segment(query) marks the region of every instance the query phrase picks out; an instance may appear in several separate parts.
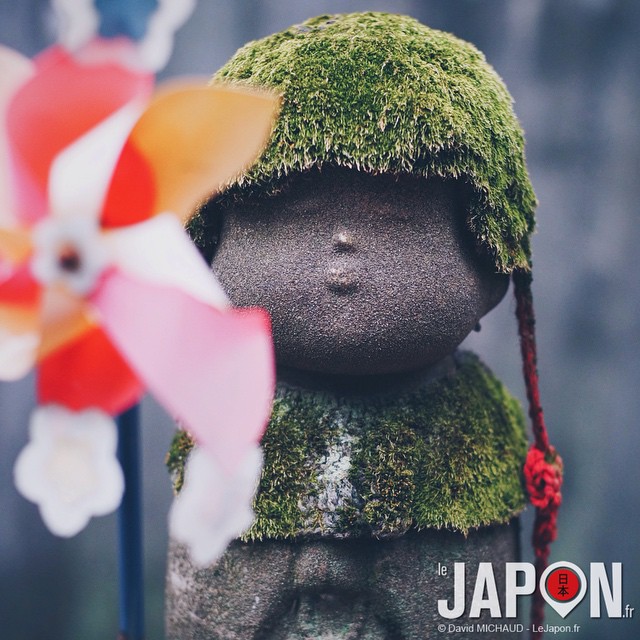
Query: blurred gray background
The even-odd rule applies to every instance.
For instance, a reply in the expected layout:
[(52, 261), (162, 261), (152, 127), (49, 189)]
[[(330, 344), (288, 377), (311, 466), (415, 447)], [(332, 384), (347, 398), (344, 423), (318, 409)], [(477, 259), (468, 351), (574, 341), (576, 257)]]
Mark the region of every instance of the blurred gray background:
[[(640, 432), (638, 428), (640, 367), (639, 263), (640, 135), (640, 4), (637, 0), (235, 0), (200, 0), (194, 15), (178, 35), (174, 56), (163, 76), (213, 73), (240, 45), (321, 13), (378, 10), (409, 14), (433, 27), (449, 31), (478, 45), (508, 85), (527, 136), (528, 164), (539, 200), (539, 230), (534, 240), (534, 291), (537, 316), (542, 396), (551, 437), (565, 460), (566, 478), (559, 539), (553, 548), (553, 560), (571, 560), (586, 569), (591, 561), (624, 563), (624, 600), (639, 610), (634, 620), (591, 620), (585, 602), (567, 620), (582, 625), (580, 640), (632, 640), (640, 637), (640, 558), (637, 529), (640, 516)], [(43, 528), (36, 508), (18, 496), (11, 479), (13, 462), (26, 441), (28, 413), (33, 403), (32, 379), (20, 383), (0, 385), (0, 634), (2, 640), (114, 640), (117, 628), (116, 517), (96, 519), (76, 539), (56, 539)], [(166, 538), (166, 514), (172, 494), (162, 461), (174, 428), (158, 407), (149, 401), (143, 408), (143, 419), (148, 639), (163, 639), (162, 604)], [(518, 396), (524, 399), (513, 304), (510, 298), (482, 322), (482, 331), (467, 341)], [(52, 22), (46, 0), (0, 0), (0, 42), (31, 56), (52, 42)], [(528, 541), (531, 515), (525, 516), (524, 559), (531, 559)], [(558, 615), (548, 612), (548, 621), (560, 624)]]

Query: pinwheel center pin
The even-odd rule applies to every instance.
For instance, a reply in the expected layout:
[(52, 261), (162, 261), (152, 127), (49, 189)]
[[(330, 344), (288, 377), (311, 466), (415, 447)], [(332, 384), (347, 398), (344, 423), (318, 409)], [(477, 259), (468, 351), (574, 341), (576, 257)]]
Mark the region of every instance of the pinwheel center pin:
[(75, 294), (85, 295), (94, 290), (100, 277), (108, 263), (108, 255), (96, 222), (90, 219), (70, 217), (59, 219), (54, 218), (46, 220), (37, 225), (33, 235), (34, 249), (31, 268), (35, 278), (44, 285), (49, 286), (59, 283)]
[(73, 273), (78, 272), (82, 266), (82, 259), (80, 254), (76, 247), (70, 244), (63, 245), (59, 248), (58, 259), (58, 264), (61, 270)]

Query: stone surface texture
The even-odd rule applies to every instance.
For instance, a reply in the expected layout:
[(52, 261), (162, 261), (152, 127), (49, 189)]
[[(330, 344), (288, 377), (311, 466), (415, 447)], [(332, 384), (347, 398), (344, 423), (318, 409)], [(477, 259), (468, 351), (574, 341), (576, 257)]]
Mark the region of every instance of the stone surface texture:
[[(504, 563), (519, 556), (518, 524), (514, 523), (480, 530), (467, 538), (456, 532), (431, 530), (409, 533), (395, 540), (269, 541), (257, 543), (234, 542), (216, 566), (206, 570), (194, 569), (184, 548), (174, 544), (171, 549), (167, 585), (168, 593), (167, 640), (427, 640), (444, 637), (437, 625), (453, 623), (463, 625), (469, 622), (466, 615), (454, 621), (444, 620), (437, 613), (437, 599), (453, 600), (453, 564), (465, 561), (468, 576), (466, 594), (467, 612), (479, 562), (493, 561), (499, 594), (504, 584)], [(481, 634), (487, 640), (519, 637), (517, 632)], [(445, 635), (456, 640), (469, 639), (469, 632), (452, 632)], [(448, 566), (449, 576), (438, 575), (438, 565)], [(491, 622), (484, 615), (475, 622)]]

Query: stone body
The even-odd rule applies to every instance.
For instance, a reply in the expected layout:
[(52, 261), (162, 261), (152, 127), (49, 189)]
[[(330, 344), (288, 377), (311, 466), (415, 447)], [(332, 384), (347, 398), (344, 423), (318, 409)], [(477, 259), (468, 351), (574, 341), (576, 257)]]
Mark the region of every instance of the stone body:
[(470, 574), (479, 561), (492, 561), (498, 565), (519, 559), (518, 528), (511, 520), (525, 506), (519, 470), (525, 453), (524, 425), (518, 405), (474, 356), (455, 353), (456, 346), (505, 293), (506, 282), (476, 250), (464, 223), (464, 207), (456, 183), (365, 174), (339, 167), (301, 177), (282, 194), (225, 209), (213, 268), (235, 305), (263, 305), (272, 314), (279, 380), (272, 419), (263, 441), (265, 469), (255, 507), (257, 518), (253, 528), (211, 570), (195, 570), (180, 547), (172, 546), (168, 583), (168, 638), (244, 638), (346, 638), (412, 640), (437, 637), (437, 599), (451, 596), (453, 579), (436, 575), (438, 563), (468, 562)]
[[(171, 640), (425, 640), (442, 637), (436, 600), (453, 596), (453, 577), (438, 575), (438, 566), (463, 561), (472, 577), (479, 562), (493, 562), (498, 585), (503, 583), (504, 562), (519, 560), (518, 515), (526, 503), (521, 475), (526, 449), (522, 412), (500, 383), (474, 356), (457, 353), (458, 345), (505, 295), (513, 269), (529, 270), (529, 244), (535, 200), (524, 165), (523, 140), (506, 89), (478, 51), (466, 43), (401, 16), (370, 13), (316, 18), (242, 48), (216, 78), (273, 87), (283, 94), (283, 106), (268, 147), (258, 163), (200, 210), (189, 226), (193, 237), (235, 305), (265, 307), (271, 314), (279, 380), (273, 413), (263, 441), (265, 466), (255, 503), (256, 523), (212, 568), (195, 569), (180, 546), (171, 545), (167, 586), (167, 637)], [(178, 485), (191, 442), (183, 435), (171, 450), (170, 463)], [(486, 638), (518, 637), (517, 631), (483, 634)], [(449, 638), (468, 638), (467, 629), (446, 633)]]
[[(169, 596), (167, 616), (167, 639), (172, 640), (419, 640), (442, 637), (438, 624), (467, 624), (469, 619), (443, 620), (437, 613), (437, 599), (453, 599), (453, 578), (436, 575), (439, 563), (452, 570), (454, 562), (465, 562), (468, 575), (475, 576), (479, 561), (495, 561), (495, 575), (499, 590), (504, 583), (504, 561), (519, 557), (519, 528), (515, 523), (485, 528), (466, 538), (461, 533), (430, 530), (408, 533), (396, 539), (382, 541), (373, 539), (287, 541), (271, 540), (255, 543), (234, 542), (214, 569), (199, 570), (192, 565), (184, 548), (175, 544), (171, 545), (167, 584)], [(483, 639), (518, 638), (518, 633), (482, 633)], [(470, 633), (453, 631), (445, 636), (468, 640)], [(466, 602), (470, 602), (473, 586), (473, 578), (467, 583)], [(491, 622), (484, 614), (473, 622)], [(502, 610), (505, 603), (500, 595)]]

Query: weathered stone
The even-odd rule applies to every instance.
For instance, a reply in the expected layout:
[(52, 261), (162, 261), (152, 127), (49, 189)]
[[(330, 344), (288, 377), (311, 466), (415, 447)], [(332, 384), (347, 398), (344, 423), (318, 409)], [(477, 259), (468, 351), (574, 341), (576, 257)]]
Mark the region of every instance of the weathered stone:
[[(393, 540), (358, 539), (352, 540), (265, 541), (258, 543), (234, 542), (216, 566), (204, 571), (193, 567), (184, 548), (175, 544), (171, 546), (168, 579), (167, 639), (175, 640), (428, 640), (442, 637), (438, 624), (464, 625), (469, 622), (466, 615), (454, 621), (445, 620), (437, 614), (437, 599), (453, 599), (453, 563), (465, 561), (468, 574), (466, 594), (467, 612), (474, 585), (474, 578), (479, 562), (492, 561), (499, 593), (504, 582), (504, 563), (519, 556), (518, 522), (501, 526), (482, 529), (465, 538), (461, 533), (432, 530), (410, 533)], [(482, 638), (518, 638), (518, 633), (484, 633)], [(467, 639), (469, 632), (450, 632), (446, 638)], [(438, 564), (447, 566), (451, 575), (438, 575)], [(473, 622), (487, 622), (485, 615)]]
[[(404, 176), (375, 176), (337, 167), (299, 177), (282, 195), (246, 201), (225, 209), (213, 268), (236, 305), (263, 305), (272, 316), (281, 390), (299, 388), (303, 399), (292, 403), (301, 424), (290, 424), (289, 410), (277, 404), (264, 442), (267, 465), (257, 506), (256, 543), (235, 543), (214, 568), (195, 571), (182, 549), (172, 547), (168, 591), (169, 638), (272, 639), (276, 640), (347, 638), (410, 640), (437, 637), (437, 598), (448, 597), (452, 582), (434, 574), (438, 563), (467, 562), (470, 573), (479, 561), (505, 562), (518, 560), (517, 527), (499, 524), (522, 509), (523, 497), (518, 473), (525, 450), (521, 414), (499, 384), (487, 371), (463, 389), (456, 380), (463, 361), (450, 355), (483, 315), (502, 299), (508, 282), (478, 250), (465, 225), (464, 187), (458, 183)], [(469, 528), (466, 511), (487, 501), (479, 485), (507, 479), (490, 463), (510, 459), (515, 480), (501, 517), (476, 523), (497, 525), (471, 530), (467, 537), (455, 530), (415, 530), (421, 505), (414, 479), (420, 476), (419, 450), (444, 447), (456, 443), (457, 454), (444, 456), (454, 485), (441, 492), (442, 508), (430, 503), (428, 513), (442, 526)], [(370, 464), (386, 446), (392, 452), (393, 470)], [(356, 456), (361, 469), (352, 468), (353, 451), (373, 436), (371, 453)], [(365, 508), (352, 482), (360, 470), (361, 491), (372, 494)], [(467, 466), (476, 459), (486, 466), (484, 474)], [(441, 486), (438, 472), (420, 482)], [(409, 532), (392, 541), (375, 539), (386, 533), (397, 534)], [(320, 514), (316, 532), (305, 513)], [(349, 531), (348, 506), (352, 506), (353, 526)], [(308, 532), (326, 537), (319, 540), (308, 539)], [(405, 509), (396, 497), (409, 501)]]

